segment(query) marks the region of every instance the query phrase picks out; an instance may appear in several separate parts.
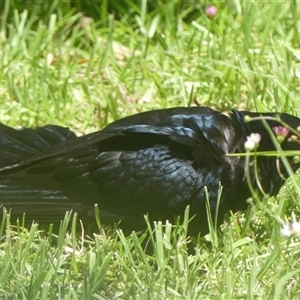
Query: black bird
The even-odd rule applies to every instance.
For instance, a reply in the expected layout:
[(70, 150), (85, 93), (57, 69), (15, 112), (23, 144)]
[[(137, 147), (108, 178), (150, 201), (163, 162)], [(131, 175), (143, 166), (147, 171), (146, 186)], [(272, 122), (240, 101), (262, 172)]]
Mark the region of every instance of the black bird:
[[(103, 223), (119, 222), (124, 228), (138, 229), (144, 221), (143, 215), (148, 214), (151, 220), (171, 220), (178, 215), (183, 215), (186, 206), (190, 205), (190, 215), (196, 215), (191, 224), (192, 231), (207, 233), (206, 196), (205, 189), (207, 188), (212, 215), (215, 215), (220, 183), (223, 187), (218, 212), (220, 222), (227, 211), (243, 210), (248, 206), (246, 201), (251, 195), (246, 180), (244, 156), (231, 157), (226, 155), (232, 153), (245, 153), (244, 144), (250, 133), (259, 133), (261, 136), (258, 151), (276, 150), (265, 124), (257, 117), (276, 117), (276, 113), (256, 113), (232, 110), (230, 117), (206, 107), (162, 109), (138, 114), (113, 122), (101, 131), (78, 137), (68, 129), (51, 125), (34, 129), (25, 128), (18, 131), (0, 124), (0, 204), (12, 210), (12, 215), (19, 216), (26, 212), (26, 219), (33, 219), (40, 222), (55, 222), (61, 220), (65, 212), (72, 209), (78, 213), (80, 218), (86, 220), (93, 219), (93, 207), (96, 202), (99, 207)], [(278, 173), (275, 157), (258, 157), (258, 165), (260, 184), (264, 191), (272, 195), (276, 195), (284, 181)], [(281, 113), (279, 118), (292, 128), (300, 127), (300, 119), (290, 115)], [(280, 147), (287, 150), (300, 149), (299, 142), (290, 140), (290, 131)], [(269, 128), (281, 125), (278, 121), (266, 118)], [(293, 171), (300, 166), (289, 158)], [(257, 188), (257, 183), (251, 170), (251, 179), (253, 186)], [(247, 115), (256, 119), (247, 123), (243, 118)], [(287, 176), (283, 166), (281, 172)]]

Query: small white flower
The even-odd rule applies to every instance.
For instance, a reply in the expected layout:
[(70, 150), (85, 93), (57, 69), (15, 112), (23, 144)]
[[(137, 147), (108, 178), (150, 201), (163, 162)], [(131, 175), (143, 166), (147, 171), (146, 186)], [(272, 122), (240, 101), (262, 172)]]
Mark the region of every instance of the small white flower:
[(251, 133), (250, 136), (247, 136), (247, 140), (244, 145), (246, 151), (252, 151), (257, 148), (261, 139), (261, 135), (258, 133)]
[(283, 224), (283, 227), (281, 229), (281, 235), (284, 236), (288, 237), (300, 234), (300, 222), (295, 220), (290, 223)]
[(254, 142), (251, 140), (247, 140), (244, 145), (246, 151), (250, 151), (254, 150), (255, 146)]

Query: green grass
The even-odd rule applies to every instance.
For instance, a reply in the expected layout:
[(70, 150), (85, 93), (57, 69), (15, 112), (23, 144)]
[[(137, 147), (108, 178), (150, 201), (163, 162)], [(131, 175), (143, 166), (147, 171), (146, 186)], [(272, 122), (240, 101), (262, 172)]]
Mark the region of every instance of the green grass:
[[(11, 126), (35, 126), (51, 123), (70, 127), (80, 134), (98, 130), (110, 122), (123, 116), (150, 109), (201, 104), (224, 111), (234, 108), (258, 111), (279, 111), (299, 115), (300, 66), (299, 7), (297, 1), (251, 1), (217, 2), (218, 15), (211, 20), (204, 15), (205, 4), (191, 3), (180, 6), (176, 1), (160, 2), (149, 9), (146, 1), (125, 1), (131, 8), (117, 15), (116, 19), (104, 9), (109, 2), (103, 1), (99, 8), (100, 20), (86, 18), (59, 1), (43, 2), (30, 6), (28, 11), (13, 10), (17, 2), (5, 1), (0, 21), (0, 121)], [(52, 227), (41, 229), (37, 223), (26, 229), (19, 223), (10, 223), (9, 215), (0, 221), (0, 299), (281, 299), (299, 299), (299, 237), (283, 238), (280, 234), (282, 220), (291, 219), (292, 213), (299, 217), (299, 181), (294, 177), (284, 187), (277, 198), (256, 199), (251, 210), (233, 215), (222, 227), (222, 235), (217, 235), (214, 230), (206, 237), (189, 237), (186, 233), (188, 216), (181, 224), (148, 224), (147, 232), (126, 234), (119, 230), (98, 226), (93, 232), (87, 228), (83, 231), (76, 216), (67, 215), (59, 230)]]

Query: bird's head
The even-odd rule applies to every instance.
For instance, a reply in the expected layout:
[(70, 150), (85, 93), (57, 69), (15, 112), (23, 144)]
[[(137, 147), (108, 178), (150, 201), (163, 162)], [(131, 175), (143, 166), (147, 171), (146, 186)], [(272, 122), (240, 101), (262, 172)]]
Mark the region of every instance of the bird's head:
[(261, 139), (259, 145), (258, 151), (271, 151), (277, 149), (276, 144), (279, 144), (283, 150), (300, 150), (300, 132), (298, 132), (300, 128), (300, 118), (288, 114), (282, 113), (256, 113), (245, 111), (239, 111), (233, 110), (233, 120), (242, 131), (245, 138), (253, 133), (257, 133), (261, 135)]
[[(259, 145), (256, 149), (257, 155), (258, 153), (257, 160), (258, 172), (261, 184), (266, 192), (274, 196), (279, 190), (284, 181), (283, 178), (287, 178), (291, 174), (289, 170), (295, 171), (300, 168), (300, 138), (300, 134), (298, 131), (300, 127), (300, 119), (292, 115), (281, 113), (256, 113), (245, 111), (233, 111), (232, 115), (232, 119), (236, 127), (241, 132), (241, 136), (244, 144), (248, 137), (256, 133), (260, 135)], [(291, 167), (292, 168), (287, 168), (287, 164)]]

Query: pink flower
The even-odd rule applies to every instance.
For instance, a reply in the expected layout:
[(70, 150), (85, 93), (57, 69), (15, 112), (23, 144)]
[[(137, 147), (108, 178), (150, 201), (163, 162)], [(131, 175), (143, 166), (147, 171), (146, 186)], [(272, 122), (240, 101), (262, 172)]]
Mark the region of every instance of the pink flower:
[(207, 17), (212, 18), (216, 16), (217, 12), (218, 12), (216, 7), (212, 5), (211, 5), (207, 7), (205, 11), (207, 16)]
[(289, 129), (285, 127), (281, 126), (277, 126), (273, 127), (273, 129), (274, 133), (278, 136), (286, 137), (288, 135), (289, 131)]
[(282, 143), (289, 133), (289, 129), (283, 126), (276, 126), (272, 128), (277, 138), (277, 141), (280, 143)]

